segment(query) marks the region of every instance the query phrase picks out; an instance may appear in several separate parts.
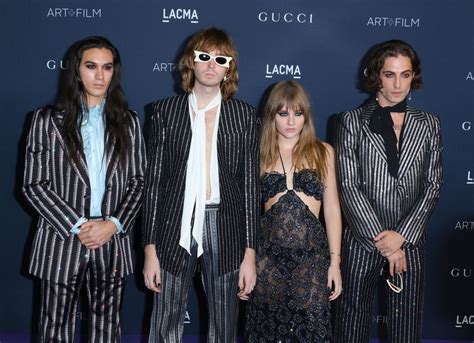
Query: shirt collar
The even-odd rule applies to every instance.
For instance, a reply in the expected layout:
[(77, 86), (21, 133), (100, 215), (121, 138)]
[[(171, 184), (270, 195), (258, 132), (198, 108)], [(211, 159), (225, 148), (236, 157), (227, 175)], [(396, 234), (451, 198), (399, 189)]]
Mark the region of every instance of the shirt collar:
[(84, 114), (84, 122), (86, 123), (89, 121), (94, 121), (94, 122), (102, 118), (103, 111), (105, 102), (103, 99), (100, 103), (91, 107), (88, 107)]
[(88, 108), (89, 115), (91, 119), (97, 119), (102, 117), (103, 110), (104, 106), (104, 101), (100, 101), (102, 102), (94, 106)]

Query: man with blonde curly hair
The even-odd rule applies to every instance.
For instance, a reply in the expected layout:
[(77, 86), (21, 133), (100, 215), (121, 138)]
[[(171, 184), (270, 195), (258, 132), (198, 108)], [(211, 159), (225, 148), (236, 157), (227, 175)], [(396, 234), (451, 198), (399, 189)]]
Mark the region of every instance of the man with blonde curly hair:
[(242, 101), (233, 98), (238, 85), (237, 52), (229, 36), (221, 29), (209, 28), (195, 34), (188, 42), (179, 63), (182, 87), (186, 94), (159, 100), (154, 105), (149, 143), (150, 164), (145, 183), (146, 192), (144, 210), (143, 244), (145, 248), (144, 280), (146, 287), (155, 293), (149, 342), (180, 342), (182, 338), (188, 292), (198, 263), (201, 267), (202, 281), (206, 292), (209, 315), (208, 342), (235, 342), (237, 335), (238, 299), (247, 300), (256, 282), (255, 259), (256, 231), (259, 215), (257, 122), (253, 107)]

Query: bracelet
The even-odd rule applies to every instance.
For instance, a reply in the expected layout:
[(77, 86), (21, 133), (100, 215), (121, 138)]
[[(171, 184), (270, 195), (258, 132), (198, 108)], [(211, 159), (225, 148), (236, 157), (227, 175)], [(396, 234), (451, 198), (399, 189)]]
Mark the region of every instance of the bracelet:
[(330, 252), (330, 255), (335, 255), (340, 257), (342, 255), (340, 253), (332, 252)]

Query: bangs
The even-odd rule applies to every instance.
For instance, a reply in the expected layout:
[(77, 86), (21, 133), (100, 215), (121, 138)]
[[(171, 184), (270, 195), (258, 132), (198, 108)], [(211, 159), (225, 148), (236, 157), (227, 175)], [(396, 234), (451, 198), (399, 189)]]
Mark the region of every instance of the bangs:
[(220, 37), (212, 36), (210, 37), (206, 37), (206, 39), (201, 41), (196, 42), (194, 49), (195, 50), (203, 51), (208, 53), (213, 50), (217, 51), (219, 55), (222, 55), (230, 57), (236, 58), (236, 52), (234, 48), (228, 40), (227, 37)]
[(310, 105), (309, 100), (305, 92), (297, 87), (289, 87), (282, 87), (276, 90), (275, 91), (272, 97), (273, 108), (275, 113), (285, 107), (289, 110), (297, 110), (301, 111), (305, 114), (310, 114)]
[(301, 101), (297, 101), (301, 99), (292, 99), (285, 102), (284, 106), (286, 106), (287, 110), (300, 111), (305, 111), (305, 107), (303, 103)]

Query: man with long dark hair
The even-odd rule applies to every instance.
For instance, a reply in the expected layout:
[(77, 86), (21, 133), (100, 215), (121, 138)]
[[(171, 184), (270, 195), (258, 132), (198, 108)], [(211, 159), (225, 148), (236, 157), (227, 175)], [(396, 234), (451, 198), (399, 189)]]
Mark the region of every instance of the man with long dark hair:
[(336, 151), (341, 203), (348, 226), (345, 231), (341, 265), (344, 290), (338, 303), (335, 321), (335, 343), (361, 343), (369, 341), (372, 307), (378, 278), (383, 275), (386, 283), (387, 325), (388, 343), (412, 343), (421, 341), (422, 312), (424, 277), (424, 248), (428, 222), (438, 200), (443, 179), (442, 172), (442, 150), (440, 120), (435, 114), (421, 111), (406, 104), (411, 90), (420, 88), (422, 84), (420, 61), (414, 49), (402, 40), (391, 40), (377, 45), (373, 50), (365, 70), (367, 89), (375, 94), (375, 98), (355, 110), (342, 114), (336, 133)]
[(68, 51), (67, 66), (62, 79), (59, 99), (55, 105), (42, 108), (35, 112), (27, 142), (23, 192), (39, 215), (39, 219), (31, 256), (29, 272), (41, 279), (41, 309), (39, 326), (40, 342), (61, 341), (74, 342), (76, 311), (81, 287), (85, 282), (89, 303), (89, 342), (120, 342), (122, 296), (127, 275), (133, 271), (130, 241), (130, 233), (141, 204), (145, 167), (145, 156), (144, 145), (137, 114), (129, 110), (120, 84), (121, 72), (121, 62), (118, 50), (104, 37), (89, 37), (74, 44)]
[(182, 337), (188, 291), (199, 259), (209, 312), (208, 342), (235, 342), (237, 336), (238, 298), (247, 299), (256, 282), (255, 260), (256, 232), (259, 218), (258, 165), (258, 152), (256, 118), (253, 107), (233, 97), (237, 89), (238, 79), (235, 48), (229, 36), (220, 29), (210, 28), (197, 33), (189, 40), (179, 63), (183, 89), (187, 94), (164, 99), (154, 103), (149, 146), (150, 165), (146, 176), (143, 241), (145, 248), (144, 278), (146, 287), (155, 292), (154, 307), (151, 321), (150, 342), (180, 342)]

